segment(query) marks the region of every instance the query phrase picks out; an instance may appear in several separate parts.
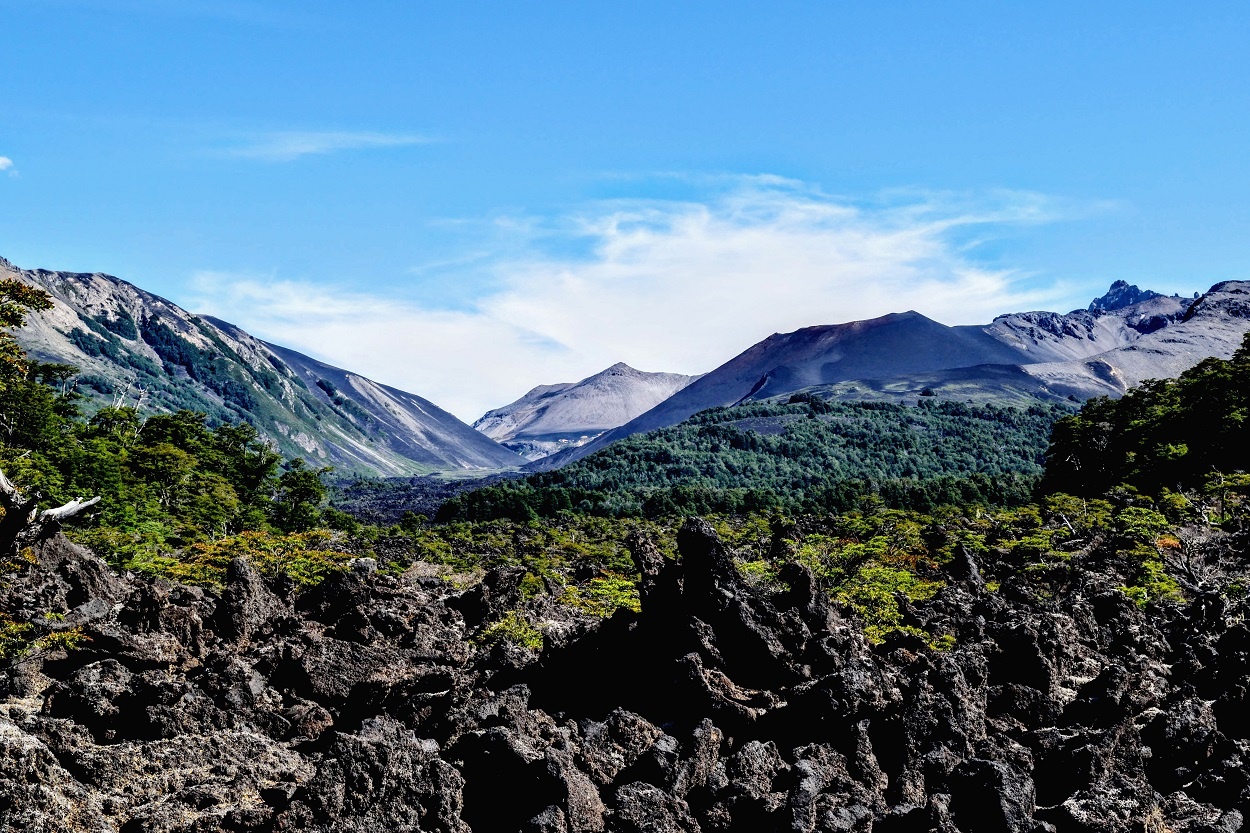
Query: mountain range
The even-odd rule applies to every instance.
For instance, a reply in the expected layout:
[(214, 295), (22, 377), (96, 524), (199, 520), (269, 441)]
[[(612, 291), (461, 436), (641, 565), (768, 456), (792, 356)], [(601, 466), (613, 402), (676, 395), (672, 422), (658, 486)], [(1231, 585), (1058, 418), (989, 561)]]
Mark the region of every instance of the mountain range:
[(705, 409), (804, 393), (838, 401), (916, 401), (921, 395), (964, 401), (1024, 402), (1078, 400), (1101, 395), (1118, 396), (1145, 379), (1173, 377), (1209, 356), (1230, 357), (1250, 327), (1250, 282), (1232, 281), (1217, 284), (1201, 297), (1190, 299), (1144, 291), (1120, 281), (1087, 309), (1066, 313), (1030, 312), (1001, 315), (987, 325), (946, 326), (913, 311), (842, 324), (810, 327), (766, 338), (638, 417), (588, 443), (531, 463), (531, 470), (551, 470), (588, 455), (623, 437), (674, 425)]
[(623, 363), (618, 363), (577, 383), (563, 383), (536, 387), (514, 402), (488, 412), (473, 424), (474, 428), (530, 460), (540, 459), (566, 448), (581, 447), (604, 432), (624, 424), (659, 404), (698, 378), (675, 373), (650, 373), (637, 370)]
[(0, 278), (12, 278), (48, 291), (55, 299), (52, 311), (32, 314), (17, 334), (20, 345), (39, 361), (74, 365), (80, 369), (76, 384), (88, 411), (107, 405), (138, 405), (154, 411), (195, 410), (207, 413), (213, 421), (249, 421), (285, 455), (330, 465), (341, 471), (382, 477), (452, 471), (477, 472), (514, 468), (525, 461), (425, 399), (260, 340), (229, 323), (206, 316), (196, 316), (168, 301), (111, 275), (20, 269), (0, 258)]
[(986, 325), (946, 326), (912, 310), (843, 324), (813, 326), (768, 337), (703, 376), (642, 372), (620, 363), (578, 382), (538, 386), (511, 404), (489, 411), (472, 428), (426, 399), (256, 338), (229, 322), (192, 313), (120, 279), (102, 274), (20, 269), (0, 257), (0, 277), (14, 278), (52, 293), (55, 309), (31, 315), (17, 339), (36, 360), (78, 366), (77, 384), (88, 411), (107, 405), (138, 405), (157, 411), (198, 410), (216, 421), (249, 421), (286, 456), (301, 456), (347, 473), (387, 476), (556, 469), (624, 437), (680, 423), (699, 411), (751, 401), (785, 400), (797, 393), (834, 401), (916, 402), (918, 397), (1020, 405), (1118, 395), (1145, 379), (1174, 377), (1208, 356), (1230, 357), (1250, 327), (1250, 282), (1224, 281), (1196, 298), (1166, 296), (1119, 281), (1086, 308), (1064, 314), (1040, 311), (1003, 314)]

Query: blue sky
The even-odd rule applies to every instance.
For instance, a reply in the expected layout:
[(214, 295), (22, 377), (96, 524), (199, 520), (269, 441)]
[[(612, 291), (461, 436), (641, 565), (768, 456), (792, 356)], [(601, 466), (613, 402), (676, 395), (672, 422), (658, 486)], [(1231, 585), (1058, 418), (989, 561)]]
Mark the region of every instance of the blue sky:
[(972, 323), (1009, 309), (1078, 307), (1119, 277), (1163, 291), (1188, 293), (1250, 274), (1250, 48), (1250, 12), (1244, 4), (879, 2), (665, 3), (297, 3), (125, 0), (0, 1), (0, 254), (22, 266), (114, 273), (192, 309), (226, 317), (256, 333), (429, 397), (468, 420), (540, 383), (575, 380), (621, 359), (647, 370), (704, 372), (774, 331), (914, 308), (946, 323)]

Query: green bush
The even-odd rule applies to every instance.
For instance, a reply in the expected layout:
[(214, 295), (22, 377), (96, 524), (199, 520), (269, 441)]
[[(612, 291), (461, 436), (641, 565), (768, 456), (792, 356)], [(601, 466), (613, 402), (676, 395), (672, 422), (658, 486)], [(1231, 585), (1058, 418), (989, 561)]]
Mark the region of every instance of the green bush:
[(505, 641), (536, 652), (542, 650), (543, 640), (541, 632), (528, 621), (521, 611), (511, 611), (502, 618), (483, 629), (476, 639), (482, 645), (489, 646), (501, 641)]

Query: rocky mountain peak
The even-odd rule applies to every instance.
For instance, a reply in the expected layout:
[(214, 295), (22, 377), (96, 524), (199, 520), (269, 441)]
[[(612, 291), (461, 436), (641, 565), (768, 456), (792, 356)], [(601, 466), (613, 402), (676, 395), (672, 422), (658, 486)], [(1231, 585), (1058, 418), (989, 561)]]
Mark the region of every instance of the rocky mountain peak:
[(513, 403), (488, 412), (473, 425), (479, 431), (533, 461), (570, 447), (577, 447), (591, 441), (605, 431), (623, 425), (685, 387), (697, 377), (668, 373), (651, 373), (638, 370), (621, 361), (578, 382), (541, 386), (533, 389)]
[(1122, 309), (1153, 298), (1162, 297), (1162, 294), (1151, 290), (1143, 290), (1123, 280), (1116, 280), (1111, 286), (1108, 292), (1102, 296), (1093, 300), (1088, 307), (1088, 311), (1112, 311)]

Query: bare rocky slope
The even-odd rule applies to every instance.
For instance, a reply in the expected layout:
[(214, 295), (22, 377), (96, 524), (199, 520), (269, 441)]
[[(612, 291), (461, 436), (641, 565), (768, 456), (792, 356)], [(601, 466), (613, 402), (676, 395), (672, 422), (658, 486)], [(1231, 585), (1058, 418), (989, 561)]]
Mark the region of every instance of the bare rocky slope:
[(1250, 325), (1250, 282), (1220, 282), (1197, 300), (1163, 296), (1119, 282), (1087, 309), (1068, 313), (1036, 312), (1006, 314), (983, 326), (945, 326), (913, 311), (845, 324), (811, 327), (767, 338), (628, 423), (579, 448), (566, 450), (529, 465), (534, 470), (549, 470), (579, 459), (625, 436), (674, 425), (707, 408), (805, 393), (841, 401), (914, 401), (922, 392), (942, 398), (1013, 403), (1083, 399), (1100, 395), (1118, 396), (1144, 379), (1173, 377), (1209, 356), (1230, 357)]
[(681, 374), (641, 372), (623, 363), (618, 363), (577, 383), (563, 383), (536, 387), (515, 402), (488, 412), (473, 424), (474, 428), (530, 460), (536, 460), (561, 450), (586, 444), (605, 431), (621, 426), (657, 405), (698, 378)]
[[(496, 569), (467, 590), (438, 579), (378, 574), (367, 559), (302, 594), (288, 581), (265, 581), (242, 559), (232, 563), (221, 593), (115, 573), (62, 538), (51, 538), (0, 590), (0, 608), (54, 630), (78, 627), (90, 640), (68, 653), (59, 650), (5, 665), (0, 680), (0, 826), (5, 830), (179, 833), (210, 831), (653, 833), (812, 831), (984, 833), (1234, 833), (1250, 809), (1250, 636), (1245, 604), (1198, 592), (1189, 604), (1139, 608), (1115, 587), (1124, 579), (1093, 554), (1074, 553), (1059, 581), (1006, 559), (982, 561), (964, 549), (943, 572), (948, 585), (930, 599), (906, 605), (908, 623), (953, 635), (953, 649), (936, 651), (914, 636), (896, 635), (873, 647), (803, 565), (790, 563), (773, 591), (745, 580), (709, 525), (690, 520), (679, 534), (680, 561), (665, 558), (643, 537), (630, 543), (640, 576), (641, 611), (601, 620), (544, 601), (545, 637), (540, 654), (502, 642), (488, 648), (473, 636), (524, 601), (523, 569)], [(1245, 534), (1219, 545), (1244, 573)]]
[(1118, 396), (1146, 379), (1173, 378), (1208, 356), (1230, 357), (1250, 327), (1250, 282), (1231, 281), (1218, 284), (1187, 306), (1182, 313), (1168, 311), (1156, 312), (1153, 305), (1168, 299), (1152, 299), (1119, 312), (1144, 310), (1149, 316), (1134, 322), (1145, 329), (1142, 336), (1131, 343), (1074, 362), (1046, 362), (1029, 365), (1024, 368), (1052, 391), (1074, 390), (1084, 397), (1096, 395)]
[(0, 258), (0, 276), (14, 278), (52, 293), (56, 308), (29, 316), (27, 326), (15, 332), (20, 345), (39, 361), (70, 364), (80, 368), (78, 387), (91, 409), (110, 404), (142, 405), (149, 410), (170, 411), (186, 408), (206, 412), (214, 420), (249, 421), (288, 457), (300, 456), (348, 472), (388, 476), (514, 468), (525, 461), (425, 399), (317, 361), (292, 350), (266, 343), (226, 322), (192, 313), (113, 276), (20, 269)]

